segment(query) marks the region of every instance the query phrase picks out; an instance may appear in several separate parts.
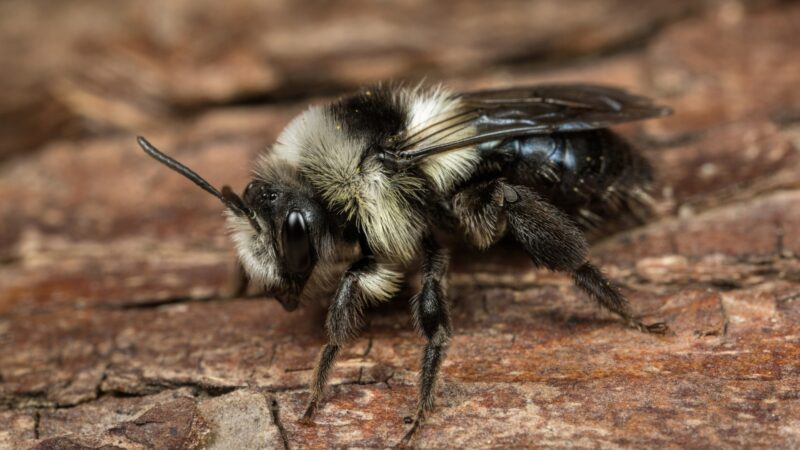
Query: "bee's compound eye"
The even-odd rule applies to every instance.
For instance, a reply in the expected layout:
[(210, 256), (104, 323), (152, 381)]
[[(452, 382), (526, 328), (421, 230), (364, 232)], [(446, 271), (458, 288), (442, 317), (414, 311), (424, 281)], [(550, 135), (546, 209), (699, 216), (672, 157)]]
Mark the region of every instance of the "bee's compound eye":
[(312, 253), (311, 242), (307, 225), (304, 216), (298, 211), (291, 211), (287, 216), (286, 220), (283, 227), (283, 239), (286, 267), (288, 272), (297, 274), (304, 273), (309, 269), (312, 263)]

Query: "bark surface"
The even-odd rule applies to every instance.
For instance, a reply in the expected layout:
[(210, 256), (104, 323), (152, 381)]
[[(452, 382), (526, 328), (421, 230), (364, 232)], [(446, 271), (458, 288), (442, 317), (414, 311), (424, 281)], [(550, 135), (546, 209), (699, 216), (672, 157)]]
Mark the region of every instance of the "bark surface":
[(673, 106), (674, 117), (618, 128), (621, 133), (643, 149), (658, 171), (657, 217), (645, 226), (608, 237), (592, 246), (591, 257), (623, 290), (645, 322), (666, 321), (672, 331), (663, 337), (634, 332), (579, 294), (566, 276), (535, 270), (519, 251), (505, 247), (482, 255), (455, 252), (449, 286), (454, 333), (435, 410), (416, 442), (420, 448), (797, 448), (800, 443), (800, 48), (797, 39), (800, 5), (789, 2), (750, 1), (406, 2), (392, 5), (355, 0), (304, 5), (235, 0), (221, 12), (217, 2), (187, 0), (168, 3), (132, 1), (7, 1), (0, 4), (0, 55), (6, 92), (0, 102), (0, 388), (0, 448), (77, 449), (112, 448), (382, 448), (397, 445), (415, 408), (417, 373), (423, 340), (412, 328), (407, 296), (369, 312), (363, 336), (343, 352), (314, 427), (299, 425), (315, 356), (325, 341), (323, 309), (311, 307), (289, 314), (273, 298), (222, 299), (234, 259), (217, 200), (143, 155), (133, 137), (140, 133), (217, 185), (245, 186), (251, 161), (306, 104), (335, 96), (359, 84), (393, 78), (441, 80), (457, 89), (571, 80), (622, 85)]

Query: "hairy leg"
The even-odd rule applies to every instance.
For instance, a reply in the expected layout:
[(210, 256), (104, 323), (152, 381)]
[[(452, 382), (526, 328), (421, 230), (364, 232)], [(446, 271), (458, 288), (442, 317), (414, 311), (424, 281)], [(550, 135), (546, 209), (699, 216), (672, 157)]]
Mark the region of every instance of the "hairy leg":
[(583, 233), (568, 216), (552, 205), (544, 201), (533, 191), (527, 187), (502, 184), (503, 200), (509, 230), (517, 241), (523, 246), (536, 266), (570, 273), (576, 285), (599, 304), (623, 318), (627, 324), (644, 332), (661, 333), (666, 332), (666, 325), (662, 323), (646, 325), (634, 317), (629, 304), (625, 298), (598, 269), (587, 260), (587, 244)]
[(507, 229), (524, 248), (536, 266), (571, 273), (574, 284), (600, 305), (620, 316), (629, 325), (644, 332), (663, 333), (667, 327), (662, 323), (646, 325), (634, 318), (627, 300), (611, 282), (586, 258), (587, 244), (583, 233), (568, 216), (552, 205), (543, 200), (532, 190), (523, 186), (511, 186), (499, 180), (493, 180), (474, 186), (456, 194), (453, 200), (453, 210), (467, 237), (478, 247), (485, 248), (498, 240)]
[(445, 356), (451, 334), (451, 326), (445, 290), (446, 285), (445, 280), (449, 259), (447, 252), (439, 247), (434, 240), (430, 239), (425, 242), (425, 251), (422, 268), (423, 285), (420, 293), (412, 299), (412, 309), (416, 328), (426, 337), (427, 341), (423, 351), (421, 369), (419, 377), (419, 396), (416, 417), (411, 427), (402, 440), (401, 445), (407, 445), (423, 424), (427, 414), (434, 408), (435, 391), (440, 368)]
[(630, 326), (644, 332), (660, 334), (666, 332), (667, 326), (662, 322), (650, 324), (645, 324), (633, 317), (630, 306), (626, 298), (620, 293), (618, 289), (605, 278), (598, 268), (589, 262), (586, 262), (572, 272), (572, 277), (576, 285), (602, 306), (615, 313), (621, 317)]
[(387, 300), (397, 291), (401, 275), (375, 262), (372, 257), (366, 257), (353, 264), (343, 276), (330, 305), (326, 321), (326, 325), (329, 341), (321, 350), (310, 386), (310, 396), (306, 410), (301, 421), (309, 425), (324, 395), (330, 372), (334, 365), (341, 348), (355, 337), (363, 321), (363, 310), (368, 304)]

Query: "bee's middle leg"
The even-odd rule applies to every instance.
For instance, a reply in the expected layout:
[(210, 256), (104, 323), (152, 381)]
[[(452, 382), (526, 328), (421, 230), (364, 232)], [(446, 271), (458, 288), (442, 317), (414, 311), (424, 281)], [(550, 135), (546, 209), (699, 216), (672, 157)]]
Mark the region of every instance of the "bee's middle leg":
[(317, 409), (324, 395), (330, 372), (342, 347), (355, 338), (363, 322), (363, 310), (368, 303), (387, 300), (398, 290), (399, 276), (377, 263), (370, 257), (366, 257), (353, 264), (343, 276), (329, 307), (326, 324), (329, 341), (320, 352), (310, 387), (310, 398), (301, 422), (310, 424)]
[(419, 396), (416, 416), (411, 429), (407, 432), (402, 441), (402, 446), (408, 444), (422, 425), (427, 415), (434, 408), (435, 390), (441, 365), (445, 357), (452, 331), (445, 291), (445, 280), (449, 259), (447, 252), (439, 247), (434, 240), (430, 239), (425, 242), (425, 253), (422, 269), (423, 282), (421, 291), (412, 300), (413, 315), (416, 327), (428, 340), (423, 350), (421, 371), (419, 377)]

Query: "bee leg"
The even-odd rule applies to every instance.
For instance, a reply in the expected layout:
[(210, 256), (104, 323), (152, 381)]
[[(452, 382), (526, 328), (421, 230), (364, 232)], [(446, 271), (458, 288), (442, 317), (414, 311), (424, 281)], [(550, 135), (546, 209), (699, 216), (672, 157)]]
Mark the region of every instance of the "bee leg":
[(597, 267), (587, 261), (583, 263), (580, 267), (572, 271), (572, 278), (576, 285), (602, 306), (618, 315), (631, 327), (647, 333), (662, 334), (666, 333), (667, 329), (667, 324), (660, 322), (649, 324), (645, 324), (634, 317), (628, 301), (619, 291), (602, 273)]
[(434, 406), (435, 390), (441, 365), (445, 357), (451, 334), (451, 326), (447, 301), (445, 291), (445, 280), (449, 259), (447, 251), (438, 247), (434, 240), (430, 239), (425, 242), (425, 254), (422, 267), (423, 282), (421, 291), (412, 300), (412, 309), (416, 328), (428, 339), (423, 351), (421, 371), (419, 377), (419, 396), (416, 416), (411, 428), (403, 438), (400, 445), (407, 446), (424, 423), (428, 413), (432, 411)]
[(313, 418), (315, 413), (324, 394), (330, 370), (334, 367), (335, 361), (340, 349), (339, 345), (328, 343), (322, 349), (319, 355), (313, 376), (313, 380), (310, 386), (310, 397), (304, 414), (300, 422), (307, 425), (313, 424)]
[(329, 341), (320, 352), (310, 387), (310, 396), (306, 410), (301, 420), (303, 424), (311, 424), (314, 415), (324, 395), (330, 372), (334, 365), (341, 348), (355, 337), (363, 322), (363, 308), (370, 302), (388, 300), (398, 289), (398, 280), (395, 274), (379, 264), (371, 257), (365, 257), (353, 264), (343, 276), (329, 307), (326, 324)]
[(586, 260), (588, 246), (582, 232), (567, 215), (543, 200), (533, 191), (526, 187), (503, 184), (503, 199), (510, 232), (525, 249), (536, 266), (570, 273), (576, 285), (599, 304), (620, 316), (628, 325), (644, 332), (657, 333), (665, 333), (667, 328), (664, 323), (645, 324), (634, 317), (629, 304), (625, 298), (596, 267)]

